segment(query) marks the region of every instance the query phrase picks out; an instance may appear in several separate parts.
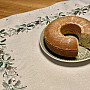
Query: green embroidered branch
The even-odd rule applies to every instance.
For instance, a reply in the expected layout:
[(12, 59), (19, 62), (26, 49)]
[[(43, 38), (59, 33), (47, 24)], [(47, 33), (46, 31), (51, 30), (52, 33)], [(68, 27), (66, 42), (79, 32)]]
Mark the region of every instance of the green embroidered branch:
[[(3, 83), (2, 84), (4, 88), (4, 90), (21, 90), (26, 88), (28, 86), (21, 86), (21, 81), (20, 80), (16, 80), (18, 76), (19, 77), (20, 77), (16, 71), (17, 69), (18, 68), (14, 67), (13, 66), (14, 63), (12, 62), (16, 59), (12, 59), (10, 55), (4, 51), (6, 48), (6, 43), (5, 45), (6, 40), (4, 36), (6, 35), (2, 36), (1, 37), (0, 39), (4, 39), (0, 41), (0, 48), (1, 46), (0, 51), (0, 71), (3, 75), (2, 74), (3, 78)], [(3, 32), (6, 30), (2, 30), (2, 32), (0, 32), (8, 35), (8, 34)]]
[(38, 19), (36, 21), (28, 23), (29, 24), (16, 25), (16, 27), (15, 25), (16, 29), (11, 28), (7, 31), (10, 31), (8, 32), (10, 35), (11, 36), (15, 34), (19, 34), (18, 33), (26, 31), (27, 32), (30, 30), (34, 29), (37, 25), (46, 25), (50, 23), (52, 21), (61, 17), (66, 16), (75, 16), (83, 14), (83, 15), (88, 12), (90, 11), (90, 5), (86, 6), (85, 6), (81, 8), (76, 8), (75, 10), (71, 10), (70, 12), (63, 13), (65, 12), (60, 12), (54, 15), (42, 17), (38, 17)]

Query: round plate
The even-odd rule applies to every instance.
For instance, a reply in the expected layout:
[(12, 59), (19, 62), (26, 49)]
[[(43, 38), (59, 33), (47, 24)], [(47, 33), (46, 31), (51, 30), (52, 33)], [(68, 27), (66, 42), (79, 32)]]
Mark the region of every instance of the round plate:
[(42, 49), (47, 55), (56, 60), (64, 62), (80, 62), (85, 61), (90, 59), (90, 50), (87, 49), (79, 45), (78, 48), (78, 56), (77, 56), (74, 58), (68, 58), (60, 56), (55, 54), (47, 48), (46, 43), (45, 45), (44, 34), (44, 29), (41, 33), (40, 38), (40, 45)]

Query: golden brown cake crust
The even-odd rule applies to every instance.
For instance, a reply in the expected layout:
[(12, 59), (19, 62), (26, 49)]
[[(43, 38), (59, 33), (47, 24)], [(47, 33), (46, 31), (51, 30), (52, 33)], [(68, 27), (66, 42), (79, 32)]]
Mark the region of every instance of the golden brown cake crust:
[(81, 34), (86, 34), (90, 36), (90, 29), (89, 31), (90, 27), (90, 21), (87, 20), (83, 18), (75, 16), (65, 16), (67, 17), (62, 17), (53, 21), (49, 24), (48, 25), (45, 29), (44, 34), (45, 41), (48, 48), (55, 53), (62, 56), (69, 57), (73, 57), (77, 56), (78, 52), (78, 50), (77, 39), (75, 37), (69, 36), (64, 36), (67, 34), (74, 34), (78, 36), (80, 39)]

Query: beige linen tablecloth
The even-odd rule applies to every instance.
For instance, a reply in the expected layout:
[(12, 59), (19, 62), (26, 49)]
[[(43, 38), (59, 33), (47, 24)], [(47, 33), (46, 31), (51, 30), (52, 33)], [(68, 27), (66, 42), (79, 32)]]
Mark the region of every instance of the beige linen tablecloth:
[(65, 16), (69, 16), (74, 15), (86, 18), (86, 19), (90, 20), (90, 0), (70, 0), (68, 1), (60, 2), (48, 7), (32, 11), (24, 13), (13, 15), (0, 20), (0, 90), (90, 90), (90, 60), (85, 61), (87, 62), (73, 63), (64, 63), (53, 59), (44, 53), (40, 47), (39, 43), (40, 39), (40, 35), (42, 31), (46, 26), (48, 24), (52, 21), (58, 18)]

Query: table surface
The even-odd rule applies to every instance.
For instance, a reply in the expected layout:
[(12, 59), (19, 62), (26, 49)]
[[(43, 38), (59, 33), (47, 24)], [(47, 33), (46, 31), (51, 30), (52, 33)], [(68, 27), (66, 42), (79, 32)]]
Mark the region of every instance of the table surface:
[(64, 0), (0, 0), (0, 19), (11, 15), (25, 12), (37, 9), (49, 6), (53, 4), (61, 1), (66, 1)]

